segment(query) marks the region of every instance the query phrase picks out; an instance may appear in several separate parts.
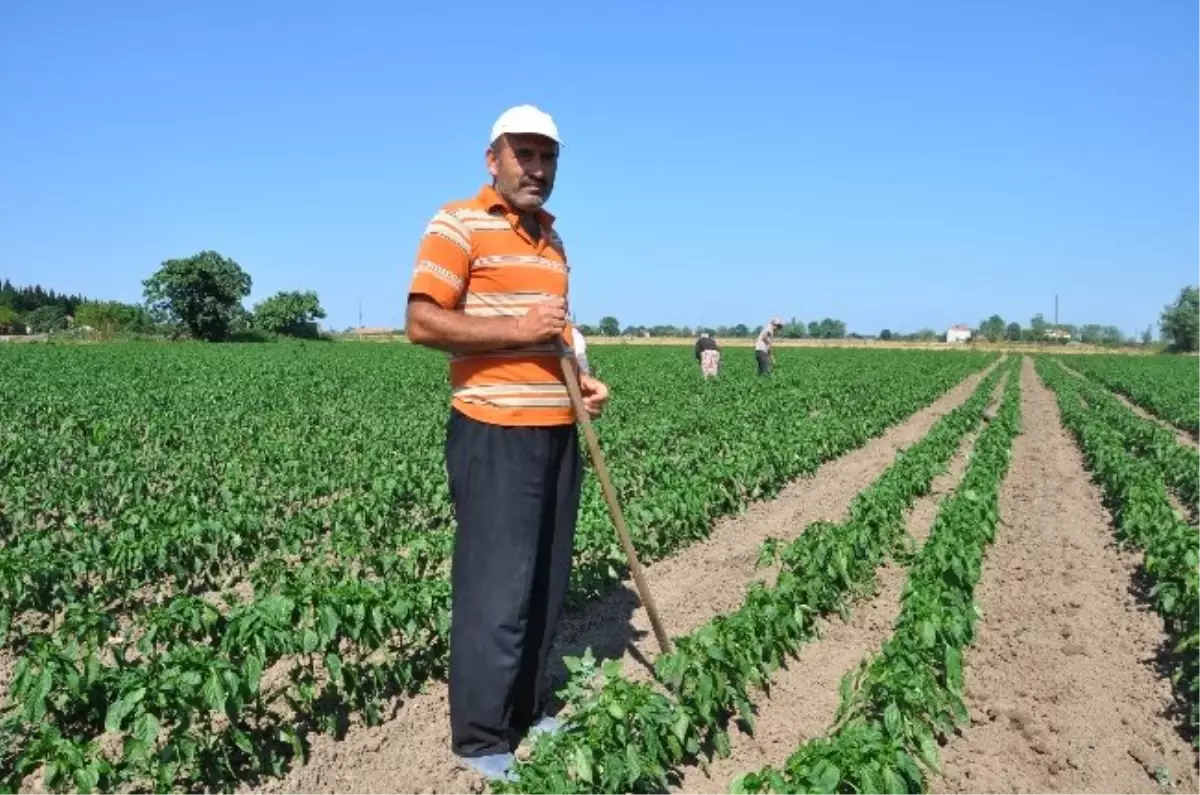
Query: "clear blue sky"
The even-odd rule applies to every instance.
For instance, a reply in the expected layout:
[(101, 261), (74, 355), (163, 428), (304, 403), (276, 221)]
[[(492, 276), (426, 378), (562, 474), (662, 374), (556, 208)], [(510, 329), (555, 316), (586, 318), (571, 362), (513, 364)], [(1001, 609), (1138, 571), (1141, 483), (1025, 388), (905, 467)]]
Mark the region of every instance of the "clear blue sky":
[(507, 106), (531, 101), (555, 115), (567, 143), (550, 209), (557, 214), (572, 263), (572, 307), (581, 323), (614, 313), (623, 324), (759, 324), (773, 314), (810, 320), (832, 315), (862, 333), (977, 322), (994, 312), (1026, 324), (1038, 310), (1051, 317), (1057, 291), (1063, 322), (1114, 323), (1130, 334), (1143, 329), (1198, 271), (1197, 3), (1183, 0), (1023, 0), (1019, 2), (709, 2), (516, 4), (368, 2), (6, 0), (0, 7), (0, 277), (98, 297), (141, 300), (141, 281), (165, 259), (212, 248), (237, 260), (253, 277), (252, 303), (281, 288), (316, 288), (336, 329), (356, 323), (359, 299), (367, 325), (399, 324), (417, 237), (441, 202), (474, 193), (486, 179), (482, 155), (492, 121)]

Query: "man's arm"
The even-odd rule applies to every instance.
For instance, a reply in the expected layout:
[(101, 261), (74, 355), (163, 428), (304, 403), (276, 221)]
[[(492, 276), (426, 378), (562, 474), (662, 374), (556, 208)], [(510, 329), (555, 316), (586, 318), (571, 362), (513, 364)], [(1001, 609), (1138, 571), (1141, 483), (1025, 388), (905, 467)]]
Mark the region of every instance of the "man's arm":
[(435, 215), (426, 228), (419, 246), (407, 303), (405, 332), (412, 342), (452, 353), (476, 353), (520, 347), (548, 340), (565, 328), (565, 300), (553, 299), (532, 307), (523, 317), (476, 317), (457, 311), (459, 300), (467, 290), (472, 252), (471, 231), (452, 211), (441, 210)]
[(405, 330), (408, 337), (414, 343), (453, 353), (476, 353), (521, 347), (536, 342), (520, 317), (471, 317), (455, 310), (443, 308), (429, 296), (413, 292), (409, 297)]

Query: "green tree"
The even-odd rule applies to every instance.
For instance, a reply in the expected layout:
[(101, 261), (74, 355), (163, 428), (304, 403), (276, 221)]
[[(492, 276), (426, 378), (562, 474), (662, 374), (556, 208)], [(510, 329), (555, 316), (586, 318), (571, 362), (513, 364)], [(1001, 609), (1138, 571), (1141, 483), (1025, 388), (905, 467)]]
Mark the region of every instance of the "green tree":
[(319, 302), (317, 294), (313, 291), (281, 291), (254, 306), (251, 325), (255, 328), (287, 336), (304, 337), (313, 337), (317, 335), (316, 320), (325, 318), (326, 314)]
[(889, 329), (883, 329), (880, 333), (879, 337), (881, 340), (888, 341), (893, 338), (893, 332)]
[(1001, 316), (994, 314), (986, 320), (981, 323), (978, 333), (990, 342), (997, 342), (1003, 338), (1005, 330), (1005, 324)]
[(213, 341), (227, 338), (241, 302), (251, 291), (252, 279), (234, 260), (222, 256), (214, 251), (204, 251), (191, 257), (164, 261), (157, 272), (143, 282), (145, 299), (152, 309), (171, 322), (183, 325), (195, 338)]
[(1177, 352), (1196, 352), (1200, 347), (1200, 289), (1194, 286), (1189, 286), (1182, 289), (1175, 302), (1164, 307), (1160, 320), (1161, 338), (1166, 342), (1170, 350)]
[(1045, 339), (1047, 329), (1048, 325), (1041, 313), (1034, 315), (1031, 321), (1030, 328), (1033, 340), (1041, 340)]
[(617, 318), (612, 316), (606, 316), (601, 318), (599, 325), (599, 331), (602, 336), (611, 337), (620, 336), (621, 332), (619, 322)]
[(779, 336), (788, 339), (799, 339), (807, 336), (807, 328), (805, 324), (793, 316), (779, 331)]
[(48, 304), (35, 309), (26, 316), (26, 323), (33, 333), (45, 333), (67, 329), (66, 313), (60, 305)]
[(823, 318), (817, 325), (817, 333), (812, 335), (824, 339), (840, 339), (846, 337), (846, 328), (845, 323), (839, 320), (828, 318)]
[(1142, 345), (1147, 346), (1151, 345), (1153, 342), (1153, 331), (1151, 326), (1147, 326), (1141, 336), (1141, 341)]
[(1022, 337), (1022, 330), (1018, 322), (1012, 322), (1006, 327), (1004, 335), (1005, 339), (1009, 341), (1019, 341)]
[(145, 308), (116, 301), (83, 301), (78, 307), (75, 316), (76, 326), (86, 326), (105, 334), (111, 334), (121, 332), (137, 332), (150, 330), (152, 324)]
[(9, 334), (20, 333), (23, 329), (24, 325), (21, 321), (20, 315), (11, 307), (6, 305), (0, 304), (0, 333), (5, 334)]

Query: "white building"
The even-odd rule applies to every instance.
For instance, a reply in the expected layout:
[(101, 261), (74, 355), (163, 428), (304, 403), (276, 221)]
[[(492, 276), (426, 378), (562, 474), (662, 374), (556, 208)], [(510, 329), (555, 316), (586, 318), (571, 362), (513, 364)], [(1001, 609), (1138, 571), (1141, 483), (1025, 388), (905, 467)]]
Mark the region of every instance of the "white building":
[(954, 324), (946, 331), (946, 343), (962, 343), (970, 340), (972, 334), (970, 329), (967, 325), (961, 324)]

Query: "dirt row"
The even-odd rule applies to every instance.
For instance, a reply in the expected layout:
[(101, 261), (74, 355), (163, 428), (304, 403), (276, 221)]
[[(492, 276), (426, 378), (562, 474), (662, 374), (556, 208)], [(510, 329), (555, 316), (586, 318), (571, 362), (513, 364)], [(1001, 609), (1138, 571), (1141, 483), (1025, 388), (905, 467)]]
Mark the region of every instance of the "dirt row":
[[(727, 794), (732, 779), (745, 771), (761, 769), (765, 764), (779, 766), (806, 740), (825, 732), (839, 704), (839, 684), (843, 675), (880, 650), (890, 636), (901, 605), (900, 600), (908, 574), (907, 567), (892, 560), (877, 571), (877, 590), (870, 599), (854, 606), (847, 621), (827, 620), (819, 624), (819, 639), (802, 647), (798, 656), (772, 678), (770, 697), (757, 697), (755, 734), (750, 736), (731, 726), (731, 757), (712, 761), (707, 772), (695, 765), (684, 770), (677, 792)], [(957, 488), (967, 469), (978, 430), (965, 437), (943, 474), (935, 478), (929, 494), (917, 500), (907, 517), (907, 530), (918, 550), (928, 537), (940, 503)], [(1000, 396), (1004, 378), (992, 398)]]
[(1062, 427), (1054, 394), (1040, 382), (1028, 358), (1022, 375), (1022, 434), (1015, 439), (1010, 471), (1001, 491), (1001, 525), (975, 594), (983, 615), (974, 645), (967, 651), (965, 671), (972, 725), (944, 749), (945, 777), (935, 782), (936, 792), (1115, 792), (1198, 791), (1196, 755), (1178, 731), (1169, 679), (1155, 659), (1168, 643), (1159, 618), (1144, 604), (1136, 572), (1139, 556), (1116, 549), (1110, 517), (1069, 433)]
[[(970, 376), (930, 406), (856, 450), (821, 466), (815, 473), (789, 484), (772, 500), (751, 504), (743, 514), (717, 521), (709, 538), (670, 558), (645, 567), (646, 577), (669, 635), (688, 633), (714, 616), (738, 608), (750, 579), (763, 574), (754, 568), (760, 545), (768, 537), (792, 539), (814, 520), (841, 521), (855, 495), (871, 483), (893, 461), (897, 452), (920, 440), (938, 419), (968, 399), (984, 376), (983, 372)], [(402, 705), (392, 719), (377, 727), (357, 727), (341, 742), (314, 735), (310, 762), (279, 780), (265, 783), (262, 792), (471, 792), (483, 789), (483, 781), (458, 762), (450, 751), (447, 687), (440, 681)], [(627, 669), (650, 662), (656, 653), (654, 637), (631, 582), (626, 582), (581, 610), (564, 617), (553, 657), (579, 654), (588, 646), (599, 659), (626, 658)]]
[[(973, 723), (943, 749), (945, 775), (932, 781), (937, 792), (1054, 792), (1197, 791), (1196, 756), (1176, 728), (1169, 682), (1154, 660), (1166, 642), (1159, 619), (1145, 607), (1134, 577), (1138, 558), (1115, 550), (1110, 519), (1071, 439), (1060, 423), (1054, 397), (1040, 382), (1027, 358), (1022, 371), (1023, 426), (1001, 494), (1001, 525), (976, 595), (983, 613), (976, 642), (967, 652), (967, 689)], [(853, 497), (883, 472), (898, 451), (921, 439), (940, 417), (965, 401), (983, 376), (977, 373), (908, 421), (785, 488), (776, 499), (751, 506), (743, 515), (719, 522), (708, 540), (647, 568), (647, 576), (669, 634), (687, 633), (717, 614), (738, 608), (754, 570), (758, 547), (768, 535), (789, 540), (815, 520), (841, 521)], [(801, 742), (826, 730), (836, 708), (840, 678), (888, 639), (907, 571), (895, 564), (881, 568), (877, 594), (853, 608), (848, 621), (832, 621), (773, 682), (771, 697), (759, 699), (756, 736), (733, 736), (733, 757), (712, 763), (709, 777), (697, 769), (685, 770), (680, 792), (726, 792), (734, 775), (770, 764), (780, 766)], [(270, 792), (469, 792), (482, 790), (484, 782), (460, 766), (449, 751), (446, 684), (433, 683), (380, 727), (355, 727), (342, 743), (314, 736), (310, 763), (263, 787)], [(622, 658), (631, 675), (656, 654), (655, 641), (630, 583), (564, 619), (556, 655), (577, 654), (589, 645), (599, 657)], [(909, 531), (921, 543), (941, 501), (963, 477), (972, 445), (969, 439), (909, 518)]]

